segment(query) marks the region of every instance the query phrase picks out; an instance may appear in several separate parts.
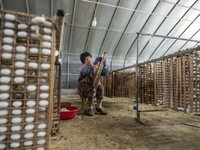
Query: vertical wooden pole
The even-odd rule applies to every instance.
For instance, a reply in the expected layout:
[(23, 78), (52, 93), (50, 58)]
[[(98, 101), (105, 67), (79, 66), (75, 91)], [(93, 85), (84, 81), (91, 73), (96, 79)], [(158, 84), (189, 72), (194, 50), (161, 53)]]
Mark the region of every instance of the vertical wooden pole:
[(190, 112), (193, 112), (193, 87), (194, 89), (193, 84), (194, 84), (193, 79), (193, 54), (191, 54), (190, 57), (190, 83), (189, 81), (190, 87), (190, 103), (189, 101), (190, 108)]

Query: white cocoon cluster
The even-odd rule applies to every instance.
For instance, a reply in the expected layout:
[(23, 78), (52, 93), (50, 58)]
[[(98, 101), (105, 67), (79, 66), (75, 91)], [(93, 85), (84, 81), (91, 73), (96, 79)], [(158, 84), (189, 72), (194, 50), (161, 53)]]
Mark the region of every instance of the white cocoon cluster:
[(7, 59), (11, 59), (12, 57), (12, 53), (9, 53), (6, 52), (2, 53), (2, 58)]
[(43, 35), (43, 40), (50, 41), (52, 40), (52, 37), (48, 35)]
[(46, 132), (45, 131), (41, 131), (37, 133), (38, 138), (39, 137), (43, 137), (46, 136)]
[(33, 53), (38, 53), (39, 51), (39, 49), (37, 48), (30, 48), (30, 52)]
[(24, 68), (25, 66), (25, 62), (17, 61), (19, 62), (15, 62), (15, 67), (20, 68)]
[(26, 51), (26, 47), (24, 46), (16, 46), (16, 51), (19, 52), (25, 52)]
[(8, 110), (0, 110), (0, 116), (4, 116), (8, 115)]
[(24, 75), (25, 74), (25, 70), (23, 69), (17, 69), (16, 71), (15, 69), (15, 74), (18, 75)]
[(38, 38), (39, 36), (35, 33), (31, 33), (31, 37), (34, 38)]
[(5, 135), (1, 134), (0, 137), (0, 141), (2, 141), (6, 139), (8, 137)]
[(7, 20), (14, 21), (16, 18), (14, 15), (10, 14), (5, 14), (5, 19)]
[(16, 126), (12, 126), (11, 129), (11, 131), (16, 132), (21, 130), (21, 126), (17, 125)]
[(22, 104), (22, 101), (14, 101), (12, 104), (13, 107), (18, 107), (22, 106), (23, 102)]
[(6, 69), (1, 69), (1, 71), (0, 71), (2, 75), (10, 75), (11, 73), (11, 69), (4, 68)]
[(9, 83), (11, 80), (11, 78), (6, 76), (2, 76), (1, 78), (0, 76), (0, 82), (3, 83)]
[(33, 122), (35, 119), (34, 117), (26, 117), (25, 121), (29, 123)]
[(26, 109), (26, 114), (34, 114), (35, 113), (35, 109), (33, 108), (28, 108), (30, 109)]
[(49, 94), (47, 93), (40, 93), (40, 96), (39, 97), (43, 99), (45, 99), (49, 97)]
[(39, 16), (32, 18), (31, 22), (35, 24), (45, 23), (43, 22), (45, 22), (45, 18), (44, 17), (40, 17)]
[(43, 123), (42, 123), (38, 125), (38, 129), (45, 129), (47, 126), (47, 124)]
[(6, 91), (10, 90), (10, 85), (0, 85), (0, 91)]
[(7, 118), (0, 118), (0, 124), (5, 124), (9, 121), (8, 120)]
[(10, 29), (4, 29), (4, 31), (3, 31), (5, 35), (12, 36), (14, 35), (14, 30)]
[(52, 31), (50, 28), (45, 28), (43, 29), (44, 33), (50, 34)]
[(34, 107), (36, 105), (36, 101), (32, 100), (30, 100), (26, 102), (26, 106), (30, 107)]
[(33, 141), (31, 140), (27, 141), (25, 141), (24, 144), (24, 146), (29, 146), (33, 145)]
[(25, 54), (16, 54), (15, 56), (16, 60), (25, 60), (26, 56)]
[(5, 100), (9, 98), (10, 96), (10, 94), (8, 93), (1, 93), (0, 96), (0, 100)]
[(3, 40), (4, 43), (11, 44), (13, 43), (14, 39), (10, 37), (4, 37)]
[(35, 135), (31, 132), (26, 133), (24, 134), (24, 138), (28, 139), (29, 138), (33, 138), (34, 136)]
[(24, 77), (15, 77), (14, 80), (15, 83), (23, 83), (24, 81)]
[(15, 117), (11, 119), (11, 122), (14, 124), (21, 123), (22, 122), (22, 118), (20, 117)]
[(18, 28), (21, 29), (27, 29), (28, 27), (28, 25), (24, 24), (18, 24)]
[(18, 142), (12, 142), (10, 145), (10, 147), (14, 148), (18, 148), (20, 145), (20, 143)]
[(51, 48), (52, 44), (49, 42), (42, 42), (42, 47), (44, 47)]
[(1, 126), (0, 129), (0, 133), (3, 133), (7, 131), (9, 129), (5, 126)]
[(9, 137), (13, 140), (17, 140), (21, 138), (21, 134), (13, 134)]
[(40, 90), (45, 91), (49, 90), (49, 86), (47, 85), (41, 85), (40, 88)]
[(35, 91), (37, 88), (37, 86), (35, 85), (28, 85), (27, 88), (28, 91)]
[(0, 101), (0, 108), (3, 107), (1, 108), (5, 108), (9, 106), (9, 103), (5, 101)]
[(28, 65), (30, 68), (38, 68), (38, 63), (34, 62), (29, 62)]
[(49, 104), (48, 100), (40, 100), (39, 103), (40, 106), (47, 106)]
[(37, 142), (37, 144), (41, 145), (39, 144), (45, 144), (46, 142), (46, 140), (44, 139), (39, 139)]
[(10, 28), (15, 28), (15, 24), (11, 22), (6, 21), (4, 24), (5, 27)]
[(20, 37), (26, 37), (27, 36), (27, 32), (23, 31), (21, 31), (16, 34)]
[(2, 150), (6, 148), (6, 144), (0, 144), (0, 150)]
[(43, 50), (42, 48), (42, 53), (46, 55), (50, 55), (51, 54), (51, 50), (49, 49), (44, 48)]
[(11, 52), (13, 50), (13, 46), (9, 45), (3, 45), (2, 48), (5, 52), (6, 51)]
[(42, 63), (41, 66), (43, 69), (49, 69), (50, 68), (50, 64), (46, 63)]
[(25, 130), (27, 131), (32, 130), (34, 129), (34, 125), (33, 124), (29, 124), (25, 126)]
[(12, 112), (13, 115), (18, 115), (22, 114), (22, 110), (20, 109), (16, 109), (12, 110)]

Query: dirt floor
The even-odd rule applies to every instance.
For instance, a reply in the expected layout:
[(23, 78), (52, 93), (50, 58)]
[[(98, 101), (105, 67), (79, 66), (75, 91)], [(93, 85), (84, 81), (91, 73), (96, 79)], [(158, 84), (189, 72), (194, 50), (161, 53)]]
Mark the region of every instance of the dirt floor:
[[(95, 116), (83, 116), (81, 112), (73, 119), (64, 121), (61, 122), (61, 127), (60, 132), (55, 139), (56, 142), (60, 144), (62, 150), (200, 150), (200, 128), (185, 125), (182, 123), (188, 123), (193, 124), (200, 127), (200, 117), (193, 114), (188, 114), (180, 112), (176, 112), (171, 110), (167, 111), (142, 113), (141, 116), (141, 121), (145, 124), (142, 124), (133, 119), (133, 115), (132, 108), (133, 101), (131, 99), (121, 98), (105, 98), (103, 104), (108, 112), (108, 116), (103, 116), (99, 114), (95, 114)], [(80, 107), (81, 105), (79, 98), (74, 96), (70, 98), (63, 97), (63, 101), (71, 102), (73, 106), (77, 106)], [(143, 110), (161, 109), (161, 107), (156, 107), (149, 105), (140, 105), (140, 109)]]

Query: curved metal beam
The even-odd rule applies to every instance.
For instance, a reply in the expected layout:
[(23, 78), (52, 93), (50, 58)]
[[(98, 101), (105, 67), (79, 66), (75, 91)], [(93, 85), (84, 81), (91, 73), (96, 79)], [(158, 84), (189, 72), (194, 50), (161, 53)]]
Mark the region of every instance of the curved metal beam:
[(3, 0), (0, 0), (1, 9), (5, 9), (4, 8), (2, 1)]
[[(121, 36), (115, 48), (114, 49), (113, 53), (111, 57), (111, 68), (113, 68), (113, 62), (112, 64), (113, 60), (113, 57), (122, 39), (129, 25), (129, 24), (133, 17), (135, 13), (135, 11), (134, 11), (129, 19), (129, 20), (126, 25), (126, 27), (125, 27)], [(138, 4), (136, 5), (135, 9), (137, 9), (141, 1), (139, 0)]]

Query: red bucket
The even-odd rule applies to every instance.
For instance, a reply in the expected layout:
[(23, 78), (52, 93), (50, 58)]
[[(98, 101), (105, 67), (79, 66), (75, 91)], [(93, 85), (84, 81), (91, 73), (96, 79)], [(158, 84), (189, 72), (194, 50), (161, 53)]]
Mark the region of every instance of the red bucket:
[(68, 109), (70, 111), (64, 112), (60, 112), (60, 120), (65, 120), (70, 119), (75, 117), (80, 109), (78, 107), (72, 106), (62, 106), (61, 109), (64, 108)]

